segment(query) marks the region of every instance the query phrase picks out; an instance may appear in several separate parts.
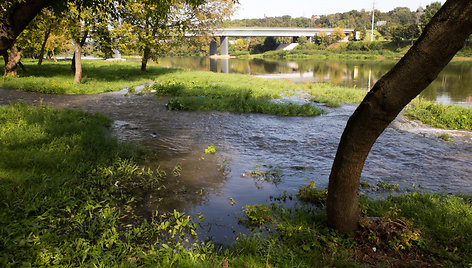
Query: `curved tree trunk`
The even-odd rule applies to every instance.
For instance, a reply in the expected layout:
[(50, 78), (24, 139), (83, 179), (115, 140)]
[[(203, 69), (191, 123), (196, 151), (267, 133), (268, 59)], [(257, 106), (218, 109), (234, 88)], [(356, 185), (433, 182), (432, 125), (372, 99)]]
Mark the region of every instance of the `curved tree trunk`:
[(428, 25), (418, 40), (403, 58), (396, 64), (394, 68), (381, 78), (367, 95), (350, 118), (342, 135), (329, 179), (327, 206), (328, 219), (329, 225), (335, 228), (343, 234), (357, 229), (360, 213), (358, 203), (358, 189), (364, 162), (372, 146), (383, 131), (396, 117), (405, 106), (431, 83), (459, 50), (463, 47), (465, 41), (472, 32), (472, 0), (448, 0)]
[(13, 44), (17, 37), (42, 9), (42, 8), (58, 0), (25, 0), (14, 4), (8, 9), (6, 11), (4, 17), (0, 18), (0, 54), (2, 54), (13, 46)]

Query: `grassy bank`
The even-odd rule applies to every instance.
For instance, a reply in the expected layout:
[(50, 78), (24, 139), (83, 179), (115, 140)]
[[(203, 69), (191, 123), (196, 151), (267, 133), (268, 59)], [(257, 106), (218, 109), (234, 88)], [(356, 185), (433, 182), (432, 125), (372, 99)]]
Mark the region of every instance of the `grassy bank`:
[[(0, 79), (0, 88), (7, 88), (52, 94), (94, 94), (115, 91), (132, 86), (141, 85), (154, 80), (158, 75), (172, 70), (153, 65), (149, 66), (149, 72), (145, 73), (140, 71), (139, 62), (92, 60), (83, 60), (83, 78), (81, 84), (73, 84), (74, 76), (70, 69), (71, 61), (60, 61), (56, 63), (49, 61), (44, 61), (42, 65), (37, 65), (36, 61), (30, 60), (22, 60), (28, 72), (26, 74), (19, 70), (19, 77), (15, 78), (2, 76)], [(3, 64), (0, 68), (3, 70)]]
[[(182, 247), (176, 243), (187, 233), (191, 234), (194, 227), (182, 214), (176, 212), (168, 215), (159, 212), (149, 215), (137, 213), (147, 192), (159, 193), (165, 179), (159, 170), (144, 169), (135, 164), (141, 160), (142, 153), (111, 138), (107, 130), (110, 120), (98, 114), (92, 115), (70, 110), (53, 110), (46, 107), (30, 107), (20, 104), (0, 107), (0, 267), (47, 266), (87, 266), (134, 265), (151, 262), (160, 263), (165, 266), (174, 261), (173, 251)], [(198, 258), (198, 254), (188, 250), (178, 258)]]
[(301, 187), (297, 196), (305, 202), (290, 208), (283, 207), (279, 201), (268, 205), (254, 205), (245, 207), (246, 217), (240, 220), (244, 223), (269, 233), (265, 238), (245, 238), (235, 244), (235, 248), (243, 256), (238, 256), (235, 260), (246, 260), (250, 267), (262, 267), (268, 264), (271, 267), (361, 267), (365, 266), (384, 267), (414, 267), (425, 266), (468, 267), (472, 264), (472, 231), (469, 226), (472, 222), (472, 196), (455, 196), (439, 194), (417, 193), (403, 194), (397, 197), (392, 196), (379, 200), (372, 200), (362, 195), (360, 201), (364, 215), (357, 232), (347, 235), (340, 235), (327, 228), (327, 221), (324, 209), (326, 190), (322, 189), (318, 190), (312, 183)]
[[(306, 43), (299, 45), (292, 50), (287, 51), (283, 50), (273, 51), (269, 51), (259, 54), (251, 54), (248, 52), (239, 51), (233, 54), (239, 58), (294, 59), (341, 60), (387, 60), (385, 59), (397, 60), (404, 56), (411, 47), (413, 42), (409, 41), (396, 42), (390, 41), (376, 41), (372, 42), (368, 41), (351, 41), (349, 42), (341, 42), (333, 44), (327, 47), (319, 46), (314, 43)], [(460, 60), (471, 60), (471, 48), (467, 46), (457, 53), (456, 58), (460, 58)]]
[[(4, 77), (0, 78), (0, 87), (20, 89), (38, 92), (60, 94), (92, 94), (119, 90), (125, 88), (152, 82), (157, 82), (151, 87), (160, 95), (172, 96), (168, 104), (168, 109), (179, 110), (206, 111), (212, 110), (251, 113), (265, 113), (281, 115), (302, 116), (320, 115), (324, 111), (309, 104), (303, 105), (286, 104), (272, 101), (291, 95), (300, 95), (314, 102), (319, 102), (331, 107), (338, 107), (344, 103), (360, 103), (367, 92), (359, 89), (339, 87), (333, 85), (320, 83), (312, 84), (300, 84), (278, 80), (268, 80), (247, 75), (237, 74), (226, 74), (165, 68), (152, 64), (148, 65), (149, 71), (144, 73), (139, 70), (139, 62), (116, 62), (93, 60), (83, 61), (84, 75), (83, 83), (76, 85), (72, 83), (73, 75), (70, 71), (70, 62), (64, 61), (58, 63), (46, 62), (41, 66), (32, 61), (25, 61), (25, 66), (29, 70), (29, 74), (21, 74), (19, 78)], [(423, 101), (414, 101), (410, 107), (406, 109), (406, 113), (410, 118), (419, 120), (434, 127), (471, 130), (472, 118), (470, 109), (459, 106), (446, 106)]]
[[(298, 105), (271, 101), (275, 99), (279, 99), (286, 95), (307, 92), (316, 97), (318, 87), (323, 93), (328, 86), (334, 91), (350, 92), (351, 95), (362, 95), (366, 93), (360, 90), (324, 85), (320, 86), (297, 84), (286, 81), (267, 80), (247, 75), (233, 74), (223, 74), (166, 68), (149, 64), (147, 73), (142, 73), (139, 69), (139, 62), (110, 62), (95, 60), (83, 61), (84, 77), (81, 84), (73, 85), (73, 75), (69, 69), (69, 62), (65, 61), (57, 63), (48, 62), (41, 66), (37, 66), (33, 61), (25, 62), (25, 66), (29, 70), (29, 74), (21, 74), (18, 78), (4, 77), (0, 78), (0, 88), (12, 88), (44, 93), (61, 94), (92, 94), (119, 90), (125, 88), (152, 82), (158, 82), (152, 87), (160, 95), (166, 95), (174, 97), (169, 101), (168, 108), (174, 110), (208, 111), (212, 110), (251, 113), (264, 113), (285, 116), (312, 116), (320, 114), (324, 111), (310, 104)], [(341, 99), (342, 94), (334, 97), (326, 97), (314, 99), (314, 101), (340, 106), (340, 102), (352, 102), (352, 99)]]
[(301, 187), (296, 197), (304, 201), (292, 207), (283, 206), (283, 202), (293, 196), (280, 196), (270, 205), (248, 205), (243, 208), (245, 215), (239, 222), (256, 231), (254, 236), (240, 236), (228, 249), (220, 249), (208, 242), (184, 242), (195, 234), (196, 221), (179, 212), (167, 213), (160, 211), (147, 213), (140, 209), (147, 193), (164, 194), (167, 177), (161, 170), (144, 169), (138, 164), (153, 160), (148, 154), (135, 147), (119, 143), (110, 136), (107, 129), (110, 120), (99, 114), (90, 114), (69, 110), (55, 110), (44, 106), (34, 107), (18, 104), (0, 107), (0, 235), (0, 263), (2, 267), (15, 266), (123, 266), (130, 267), (150, 265), (164, 267), (224, 267), (305, 267), (383, 265), (420, 265), (469, 266), (472, 262), (472, 197), (413, 193), (374, 201), (363, 196), (360, 201), (366, 215), (380, 218), (364, 218), (360, 229), (356, 234), (340, 235), (328, 228), (324, 208), (326, 190), (317, 188), (311, 183)]
[(456, 105), (447, 105), (437, 104), (432, 102), (419, 99), (415, 99), (405, 110), (405, 115), (411, 119), (418, 120), (433, 127), (445, 129), (464, 130), (472, 131), (472, 108)]

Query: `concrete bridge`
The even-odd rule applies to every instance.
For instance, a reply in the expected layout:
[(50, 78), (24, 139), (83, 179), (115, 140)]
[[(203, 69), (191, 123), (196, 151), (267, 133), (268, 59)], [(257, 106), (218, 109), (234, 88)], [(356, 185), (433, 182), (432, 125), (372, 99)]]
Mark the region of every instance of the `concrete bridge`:
[[(221, 56), (228, 56), (228, 37), (270, 37), (268, 36), (277, 37), (292, 37), (294, 41), (299, 37), (303, 36), (307, 37), (308, 41), (311, 42), (313, 37), (321, 32), (327, 33), (325, 35), (331, 35), (335, 28), (300, 28), (278, 27), (233, 27), (229, 28), (219, 28), (214, 31), (213, 36), (220, 37)], [(210, 56), (217, 54), (217, 45), (215, 40), (210, 43)], [(345, 35), (351, 34), (355, 29), (342, 29)]]

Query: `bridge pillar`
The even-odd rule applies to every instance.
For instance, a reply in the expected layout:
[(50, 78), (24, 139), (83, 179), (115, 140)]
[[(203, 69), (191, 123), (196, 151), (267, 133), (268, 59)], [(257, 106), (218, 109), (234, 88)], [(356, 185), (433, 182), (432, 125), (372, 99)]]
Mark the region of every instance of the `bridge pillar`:
[(223, 55), (228, 55), (228, 38), (227, 36), (223, 36), (221, 37), (220, 38), (220, 51), (221, 49), (220, 54)]
[(313, 41), (313, 37), (311, 36), (309, 36), (307, 40), (309, 42), (307, 43), (312, 43)]
[(212, 40), (210, 43), (210, 56), (216, 55), (217, 53), (217, 44), (215, 40)]

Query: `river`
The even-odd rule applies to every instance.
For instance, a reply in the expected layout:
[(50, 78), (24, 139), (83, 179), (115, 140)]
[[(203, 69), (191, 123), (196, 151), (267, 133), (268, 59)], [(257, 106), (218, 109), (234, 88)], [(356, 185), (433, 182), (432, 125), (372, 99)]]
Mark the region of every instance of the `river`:
[[(340, 108), (328, 109), (329, 113), (318, 117), (283, 117), (259, 114), (240, 114), (224, 112), (192, 112), (168, 111), (165, 106), (167, 98), (159, 98), (153, 95), (135, 95), (125, 96), (126, 91), (84, 96), (49, 95), (21, 91), (0, 89), (0, 104), (4, 105), (13, 101), (21, 101), (33, 104), (43, 103), (54, 107), (78, 109), (89, 112), (100, 112), (115, 120), (111, 130), (119, 140), (138, 143), (157, 153), (159, 160), (154, 166), (159, 166), (169, 174), (167, 181), (168, 194), (161, 203), (149, 196), (146, 208), (150, 212), (156, 209), (165, 210), (179, 209), (193, 216), (204, 214), (205, 218), (199, 229), (201, 236), (223, 244), (229, 243), (241, 232), (248, 232), (245, 228), (237, 224), (237, 217), (242, 217), (243, 205), (269, 202), (271, 196), (278, 196), (284, 193), (295, 195), (299, 186), (305, 184), (307, 179), (313, 179), (318, 187), (326, 187), (331, 167), (339, 140), (347, 120), (357, 105), (345, 105)], [(379, 138), (366, 161), (361, 180), (374, 184), (380, 179), (388, 183), (399, 184), (402, 191), (409, 189), (414, 190), (451, 193), (472, 193), (472, 136), (470, 132), (447, 131), (455, 141), (449, 142), (437, 138), (443, 132), (399, 118)], [(246, 175), (252, 171), (273, 173), (278, 179), (256, 178)], [(209, 146), (215, 146), (216, 154), (204, 154), (205, 149)], [(181, 166), (180, 176), (171, 175), (175, 166)]]
[[(396, 62), (395, 60), (355, 61), (313, 60), (298, 60), (290, 61), (286, 60), (236, 59), (217, 60), (201, 57), (167, 57), (159, 60), (160, 65), (198, 70), (209, 70), (221, 72), (250, 74), (270, 79), (284, 79), (296, 82), (314, 83), (321, 82), (327, 82), (342, 86), (362, 88), (366, 89), (373, 85), (376, 81), (393, 67)], [(472, 61), (453, 61), (441, 72), (436, 80), (420, 94), (423, 98), (445, 104), (458, 104), (472, 106)]]

